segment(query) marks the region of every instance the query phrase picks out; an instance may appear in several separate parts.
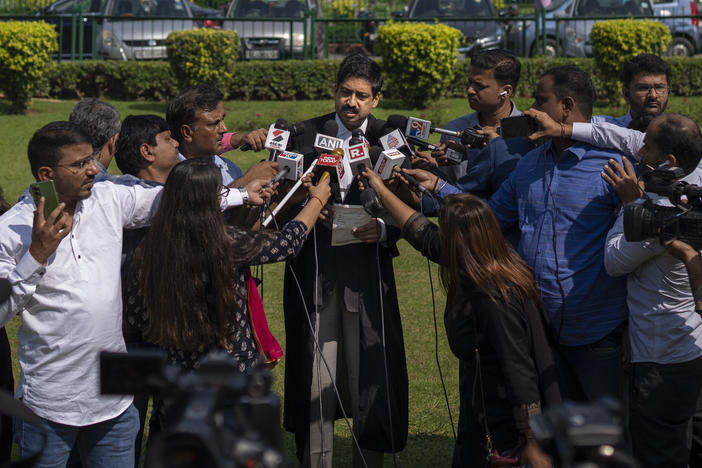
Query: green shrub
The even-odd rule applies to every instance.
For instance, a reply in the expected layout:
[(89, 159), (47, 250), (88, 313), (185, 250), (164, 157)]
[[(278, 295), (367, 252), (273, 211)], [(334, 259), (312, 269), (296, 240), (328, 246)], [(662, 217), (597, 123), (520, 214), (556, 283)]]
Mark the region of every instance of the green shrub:
[(20, 113), (25, 111), (32, 96), (38, 89), (46, 69), (51, 62), (51, 55), (58, 50), (57, 34), (53, 26), (43, 22), (30, 22), (9, 21), (0, 23), (0, 87), (11, 104), (11, 111)]
[(441, 24), (430, 25), (421, 23), (390, 23), (379, 28), (376, 49), (383, 58), (385, 73), (390, 79), (388, 90), (408, 104), (422, 108), (427, 102), (441, 97), (453, 78), (459, 43), (463, 37), (462, 33), (457, 29)]
[[(46, 70), (45, 79), (36, 95), (57, 98), (105, 97), (122, 100), (166, 100), (176, 95), (180, 87), (166, 61), (78, 61), (53, 64)], [(331, 99), (340, 60), (281, 61), (259, 61), (237, 62), (232, 69), (232, 79), (228, 87), (221, 90), (231, 99), (250, 100), (300, 100)], [(521, 58), (522, 70), (516, 96), (531, 98), (540, 75), (550, 67), (567, 64), (574, 64), (590, 74), (599, 96), (603, 85), (593, 58), (568, 59), (567, 58)], [(663, 58), (671, 66), (671, 96), (702, 96), (702, 61), (696, 58), (680, 57)], [(470, 60), (463, 60), (456, 63), (454, 79), (445, 87), (445, 97), (456, 98), (466, 98), (470, 68)], [(388, 88), (393, 88), (392, 81), (386, 77), (383, 93), (384, 99), (402, 98), (401, 94), (395, 94)]]
[(47, 70), (44, 95), (57, 98), (108, 97), (113, 99), (126, 100), (155, 100), (160, 101), (168, 99), (176, 95), (180, 89), (167, 61), (109, 61), (95, 60), (86, 61), (65, 62), (58, 64), (54, 64)]
[(333, 97), (333, 91), (340, 60), (288, 60), (286, 61), (250, 61), (237, 63), (232, 72), (233, 77), (229, 89), (229, 96), (233, 99), (256, 100), (324, 99)]
[(330, 2), (324, 2), (325, 8), (325, 16), (333, 18), (352, 18), (356, 16), (356, 11), (365, 7), (365, 0), (334, 0)]
[(662, 56), (671, 40), (671, 35), (667, 26), (663, 23), (656, 21), (625, 19), (627, 20), (613, 20), (598, 22), (593, 25), (590, 37), (593, 48), (593, 53), (600, 78), (603, 80), (602, 97), (612, 104), (622, 103), (620, 76), (623, 63), (641, 53), (650, 53)]
[(231, 71), (239, 56), (240, 43), (237, 31), (217, 30), (204, 28), (202, 29), (172, 32), (168, 36), (166, 42), (168, 58), (172, 69), (181, 87), (205, 83), (211, 83), (225, 90), (232, 78)]

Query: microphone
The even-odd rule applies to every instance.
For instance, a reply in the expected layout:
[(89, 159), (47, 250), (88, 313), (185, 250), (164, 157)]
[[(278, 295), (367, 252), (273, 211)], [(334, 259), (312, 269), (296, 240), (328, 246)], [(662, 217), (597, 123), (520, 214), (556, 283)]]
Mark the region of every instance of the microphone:
[(418, 146), (426, 150), (433, 151), (438, 151), (439, 147), (419, 138), (410, 136), (406, 138), (408, 142)]
[(317, 177), (318, 183), (330, 177), (330, 184), (332, 188), (332, 192), (335, 200), (340, 201), (341, 197), (339, 185), (339, 181), (343, 178), (344, 173), (344, 169), (342, 161), (343, 153), (343, 149), (337, 147), (332, 154), (322, 154), (318, 159), (314, 169), (315, 176)]
[[(288, 126), (287, 121), (281, 118), (270, 126), (264, 147), (270, 150), (281, 151), (285, 151), (289, 138), (298, 136), (304, 133), (305, 127), (303, 122), (296, 123)], [(248, 143), (246, 143), (239, 148), (242, 151), (248, 151), (252, 149)], [(271, 132), (275, 132), (276, 136), (271, 136)], [(281, 131), (286, 133), (282, 135)], [(281, 150), (280, 147), (284, 144)]]
[(382, 213), (383, 209), (376, 192), (370, 185), (368, 180), (362, 173), (365, 169), (371, 165), (371, 159), (368, 150), (368, 144), (364, 141), (362, 130), (357, 129), (352, 131), (352, 136), (349, 141), (348, 154), (348, 158), (352, 173), (356, 176), (361, 175), (361, 180), (364, 185), (364, 189), (360, 195), (361, 202), (366, 212), (371, 216), (376, 217)]
[(323, 126), (319, 133), (317, 133), (315, 138), (314, 147), (318, 152), (320, 154), (333, 152), (335, 149), (343, 147), (343, 140), (336, 138), (338, 131), (338, 123), (334, 120), (328, 120)]
[(412, 117), (407, 118), (401, 115), (391, 115), (388, 119), (388, 123), (392, 125), (395, 128), (400, 129), (404, 128), (405, 135), (427, 140), (429, 133), (436, 133), (461, 138), (463, 132), (450, 130), (432, 126), (430, 121)]
[(397, 166), (393, 166), (393, 172), (399, 174), (403, 177), (417, 190), (433, 198), (433, 195), (424, 187), (411, 175), (401, 171), (401, 169)]
[(278, 173), (274, 176), (269, 185), (273, 185), (283, 179), (295, 181), (300, 177), (303, 171), (303, 155), (291, 151), (287, 151), (280, 154), (277, 159), (279, 167)]
[(386, 180), (390, 179), (394, 174), (394, 169), (397, 168), (399, 169), (405, 161), (406, 157), (402, 152), (396, 149), (387, 149), (380, 152), (376, 163), (373, 170), (381, 179)]

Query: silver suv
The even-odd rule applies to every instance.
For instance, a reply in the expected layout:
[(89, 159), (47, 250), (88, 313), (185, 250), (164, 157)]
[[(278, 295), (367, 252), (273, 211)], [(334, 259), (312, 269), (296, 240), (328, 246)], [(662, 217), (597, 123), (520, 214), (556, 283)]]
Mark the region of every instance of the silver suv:
[(323, 24), (316, 24), (317, 30), (313, 32), (312, 21), (318, 10), (309, 0), (233, 0), (226, 13), (222, 28), (230, 30), (236, 30), (241, 40), (243, 59), (266, 59), (303, 58), (306, 52), (307, 57), (312, 57), (313, 47), (318, 56), (322, 52), (323, 40)]

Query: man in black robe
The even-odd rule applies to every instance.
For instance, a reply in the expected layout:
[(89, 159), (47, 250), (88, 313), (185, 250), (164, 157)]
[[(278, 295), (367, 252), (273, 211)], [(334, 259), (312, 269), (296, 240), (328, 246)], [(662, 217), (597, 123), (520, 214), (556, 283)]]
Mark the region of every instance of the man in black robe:
[[(327, 367), (327, 363), (339, 390), (346, 415), (353, 418), (353, 429), (367, 467), (383, 466), (383, 453), (403, 450), (407, 440), (408, 410), (408, 383), (401, 323), (395, 287), (392, 257), (397, 255), (395, 243), (399, 236), (399, 229), (385, 224), (383, 220), (373, 220), (353, 231), (360, 243), (339, 246), (331, 246), (332, 232), (328, 223), (318, 223), (298, 257), (288, 262), (285, 275), (284, 304), (287, 348), (285, 386), (285, 404), (284, 427), (296, 435), (297, 456), (307, 467), (332, 467), (333, 421), (342, 416)], [(294, 139), (293, 146), (304, 153), (306, 168), (317, 156), (313, 149), (315, 136), (329, 120), (335, 120), (338, 125), (337, 137), (348, 142), (352, 130), (362, 129), (371, 145), (378, 143), (379, 135), (368, 134), (376, 119), (369, 112), (378, 105), (382, 80), (379, 66), (365, 56), (355, 55), (346, 58), (340, 67), (334, 92), (335, 112), (305, 122), (306, 133)], [(360, 205), (360, 193), (354, 180), (346, 187), (341, 183), (345, 204)], [(354, 448), (354, 466), (363, 466), (359, 451)], [(315, 336), (324, 355), (323, 361), (315, 342)]]

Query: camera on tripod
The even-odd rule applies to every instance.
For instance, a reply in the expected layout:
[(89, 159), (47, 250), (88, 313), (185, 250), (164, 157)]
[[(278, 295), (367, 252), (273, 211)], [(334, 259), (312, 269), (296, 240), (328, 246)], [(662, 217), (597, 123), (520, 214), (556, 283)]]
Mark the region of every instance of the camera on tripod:
[(658, 238), (662, 244), (667, 241), (678, 239), (689, 244), (694, 248), (698, 250), (702, 249), (702, 187), (679, 181), (684, 175), (683, 170), (677, 167), (660, 167), (651, 171), (644, 176), (645, 190), (666, 197), (675, 206), (662, 206), (654, 203), (652, 199), (648, 198), (641, 204), (630, 204), (624, 207), (624, 233), (627, 241), (640, 241), (652, 238)]
[(146, 466), (157, 468), (196, 468), (280, 467), (284, 465), (281, 451), (280, 422), (280, 398), (271, 391), (271, 374), (262, 367), (249, 374), (241, 373), (232, 357), (225, 352), (212, 352), (202, 359), (197, 371), (185, 371), (176, 366), (167, 365), (163, 352), (146, 350), (129, 353), (102, 352), (100, 358), (102, 394), (155, 394), (165, 405), (164, 422), (165, 430), (149, 441), (146, 457)]

